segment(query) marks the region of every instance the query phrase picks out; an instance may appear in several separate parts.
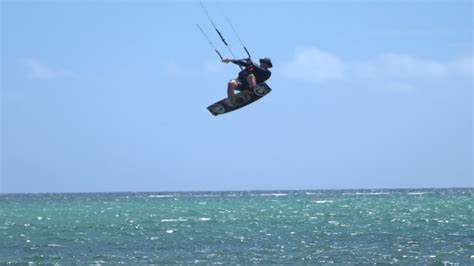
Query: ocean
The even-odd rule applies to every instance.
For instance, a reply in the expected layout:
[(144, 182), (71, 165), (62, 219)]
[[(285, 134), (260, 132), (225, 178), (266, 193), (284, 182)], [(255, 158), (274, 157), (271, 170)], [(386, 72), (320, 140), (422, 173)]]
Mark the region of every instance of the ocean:
[(363, 264), (474, 265), (474, 253), (473, 188), (460, 189), (351, 190), (291, 191), (200, 192), (45, 194), (0, 194), (0, 264), (19, 263), (44, 264), (244, 264), (308, 265), (313, 264)]

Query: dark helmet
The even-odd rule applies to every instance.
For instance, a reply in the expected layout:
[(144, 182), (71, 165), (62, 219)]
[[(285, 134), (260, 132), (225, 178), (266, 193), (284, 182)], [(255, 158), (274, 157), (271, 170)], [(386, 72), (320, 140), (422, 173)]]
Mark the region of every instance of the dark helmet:
[(266, 57), (260, 59), (260, 63), (264, 62), (264, 63), (268, 65), (269, 69), (270, 68), (273, 66), (270, 58)]

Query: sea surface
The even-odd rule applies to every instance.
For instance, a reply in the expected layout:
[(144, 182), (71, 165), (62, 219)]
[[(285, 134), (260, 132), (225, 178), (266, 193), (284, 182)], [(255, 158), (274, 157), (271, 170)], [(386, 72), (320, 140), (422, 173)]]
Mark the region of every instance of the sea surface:
[(460, 189), (364, 190), (284, 191), (149, 193), (22, 194), (0, 194), (0, 264), (16, 263), (59, 264), (254, 264), (363, 264), (474, 265), (474, 188)]

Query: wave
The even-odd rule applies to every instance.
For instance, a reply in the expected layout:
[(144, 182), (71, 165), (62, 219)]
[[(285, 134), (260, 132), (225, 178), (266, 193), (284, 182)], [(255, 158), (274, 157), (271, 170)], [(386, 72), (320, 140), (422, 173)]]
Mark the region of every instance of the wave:
[(264, 194), (260, 194), (260, 196), (272, 196), (277, 197), (284, 196), (288, 196), (288, 194), (284, 193), (262, 193)]
[(318, 204), (332, 203), (335, 201), (329, 200), (319, 200), (315, 201), (311, 201)]

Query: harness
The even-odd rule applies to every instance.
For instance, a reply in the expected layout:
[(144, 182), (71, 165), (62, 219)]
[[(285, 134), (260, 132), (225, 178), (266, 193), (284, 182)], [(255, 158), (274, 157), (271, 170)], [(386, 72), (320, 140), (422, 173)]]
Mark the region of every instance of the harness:
[(254, 72), (254, 68), (252, 64), (249, 65), (245, 67), (245, 71), (249, 74), (255, 73)]

